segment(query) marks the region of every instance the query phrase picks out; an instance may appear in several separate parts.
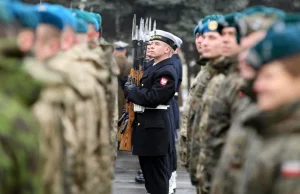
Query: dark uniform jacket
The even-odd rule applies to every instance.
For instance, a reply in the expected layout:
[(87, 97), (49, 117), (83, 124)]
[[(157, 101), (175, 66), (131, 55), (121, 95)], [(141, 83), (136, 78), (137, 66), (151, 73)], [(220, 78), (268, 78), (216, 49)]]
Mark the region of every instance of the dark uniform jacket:
[[(136, 113), (135, 123), (133, 130), (133, 154), (141, 156), (159, 156), (168, 154), (170, 147), (170, 136), (172, 123), (170, 116), (169, 109), (166, 110), (162, 109), (147, 109), (142, 113)], [(136, 104), (146, 107), (155, 108), (160, 105), (169, 105), (172, 98), (173, 98), (176, 88), (176, 71), (174, 67), (172, 58), (168, 58), (160, 62), (153, 66), (148, 67), (144, 72), (142, 79), (140, 81), (140, 86), (135, 88), (128, 93), (128, 100)]]

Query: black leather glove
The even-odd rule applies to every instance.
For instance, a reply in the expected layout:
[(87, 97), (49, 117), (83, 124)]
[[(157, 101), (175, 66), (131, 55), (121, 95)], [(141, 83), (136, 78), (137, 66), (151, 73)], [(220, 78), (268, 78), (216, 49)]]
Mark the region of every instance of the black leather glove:
[(124, 86), (124, 94), (127, 99), (128, 94), (132, 89), (136, 87), (135, 83), (126, 82)]

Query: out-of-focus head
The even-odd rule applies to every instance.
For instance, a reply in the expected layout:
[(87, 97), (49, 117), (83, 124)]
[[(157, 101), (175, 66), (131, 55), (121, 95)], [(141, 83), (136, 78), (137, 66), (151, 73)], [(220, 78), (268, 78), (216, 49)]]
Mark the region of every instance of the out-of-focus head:
[(17, 22), (21, 25), (21, 29), (18, 33), (17, 40), (18, 45), (21, 51), (25, 53), (30, 51), (33, 47), (35, 39), (35, 35), (34, 32), (40, 21), (40, 17), (35, 7), (31, 5), (18, 2), (12, 4), (11, 9), (12, 7), (12, 12)]
[(229, 57), (237, 55), (240, 51), (239, 39), (239, 34), (236, 29), (238, 19), (241, 17), (242, 17), (243, 14), (239, 13), (233, 13), (225, 15), (223, 19), (218, 20), (218, 24), (220, 27), (218, 28), (219, 32), (222, 36), (222, 43), (223, 41), (222, 48), (222, 55), (226, 57)]
[(254, 89), (257, 94), (258, 106), (263, 110), (273, 110), (285, 104), (300, 100), (300, 41), (299, 37), (300, 29), (300, 25), (283, 25), (278, 24), (270, 29), (267, 33), (266, 37), (248, 51), (249, 52), (246, 58), (247, 64), (257, 71), (257, 78), (254, 84)]
[(65, 26), (64, 27), (65, 24), (61, 14), (56, 11), (51, 5), (43, 5), (43, 4), (36, 7), (37, 11), (40, 16), (40, 22), (36, 30), (36, 39), (34, 49), (35, 51), (35, 55), (38, 60), (45, 60), (56, 55), (58, 51), (59, 52), (61, 44), (60, 37), (61, 39), (61, 33), (63, 30)]
[(201, 46), (201, 53), (204, 58), (213, 59), (214, 59), (221, 56), (222, 54), (222, 37), (219, 32), (218, 30), (219, 26), (217, 21), (216, 20), (212, 20), (205, 23), (201, 26), (200, 33), (202, 35), (203, 39)]
[(118, 42), (114, 42), (114, 55), (122, 55), (126, 56), (128, 47), (129, 45), (126, 43), (122, 41), (116, 41)]
[(77, 24), (76, 33), (76, 44), (81, 44), (87, 42), (88, 40), (87, 31), (88, 33), (88, 25), (83, 19), (77, 18), (76, 19)]

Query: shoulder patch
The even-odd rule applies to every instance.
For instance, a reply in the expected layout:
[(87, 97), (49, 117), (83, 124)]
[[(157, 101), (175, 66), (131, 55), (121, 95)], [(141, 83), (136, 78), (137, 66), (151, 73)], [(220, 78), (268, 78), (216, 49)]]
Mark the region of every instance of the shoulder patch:
[(160, 83), (163, 87), (164, 86), (168, 83), (168, 79), (164, 77), (162, 77), (160, 81)]
[(281, 164), (281, 175), (284, 177), (291, 178), (300, 177), (300, 160), (293, 160), (289, 161), (286, 161)]

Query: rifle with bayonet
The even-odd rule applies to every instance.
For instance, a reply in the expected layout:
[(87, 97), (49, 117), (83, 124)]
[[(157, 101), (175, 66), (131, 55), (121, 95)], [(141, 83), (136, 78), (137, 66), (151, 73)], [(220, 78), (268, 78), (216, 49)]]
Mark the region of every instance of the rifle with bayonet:
[[(129, 77), (128, 78), (128, 82), (133, 83), (137, 86), (141, 85), (140, 84), (140, 80), (143, 75), (143, 69), (146, 62), (146, 55), (147, 45), (150, 39), (151, 23), (151, 17), (148, 21), (147, 17), (146, 22), (141, 17), (139, 26), (136, 25), (136, 15), (134, 15), (132, 29), (132, 40), (133, 52), (132, 50), (133, 58), (133, 68), (131, 68)], [(135, 118), (134, 105), (133, 103), (127, 100), (127, 102), (125, 105), (124, 110), (120, 119), (118, 123), (119, 128), (118, 132), (119, 150), (126, 151), (132, 151), (132, 129)]]

